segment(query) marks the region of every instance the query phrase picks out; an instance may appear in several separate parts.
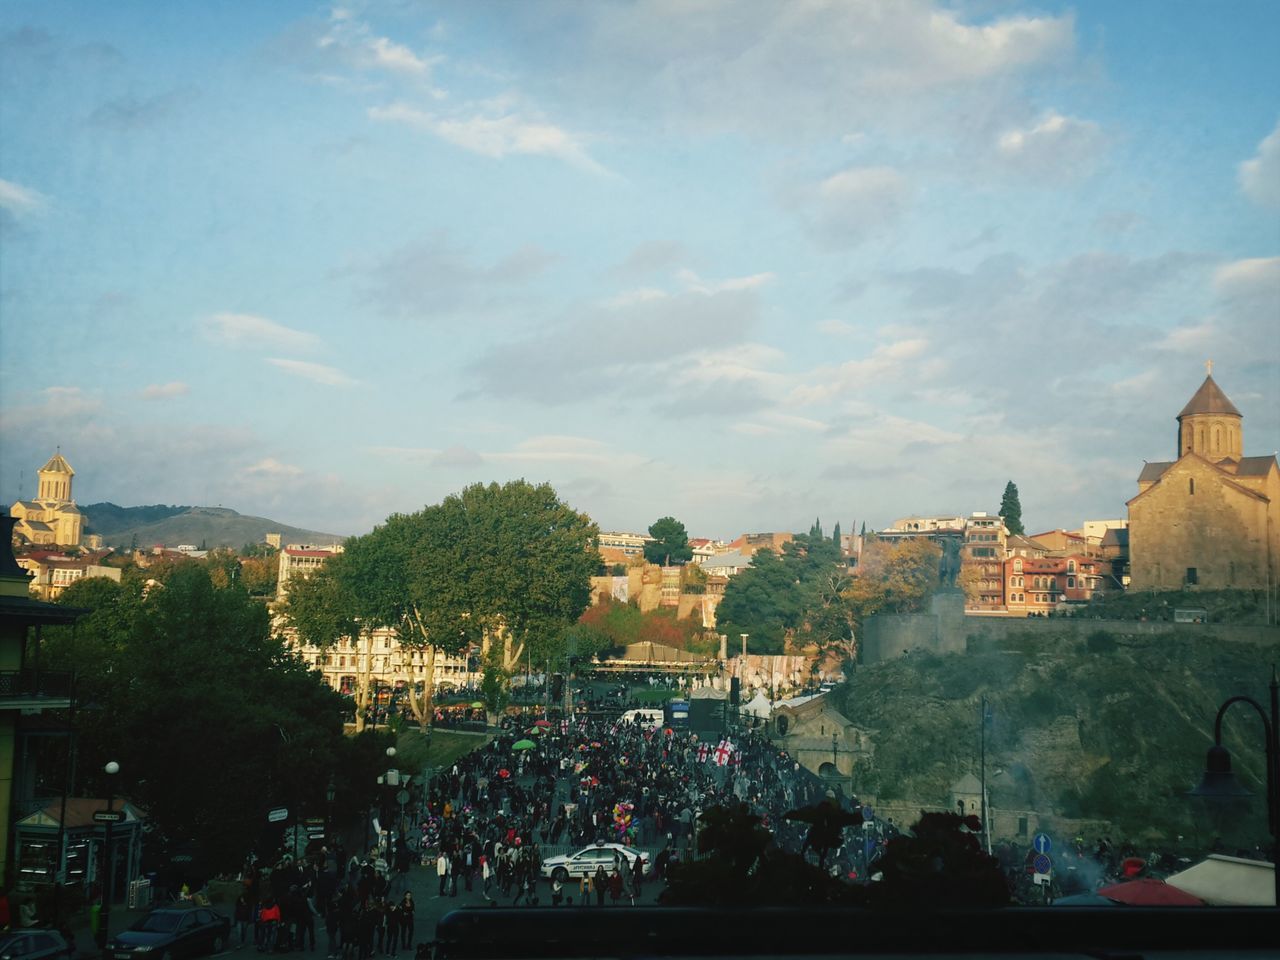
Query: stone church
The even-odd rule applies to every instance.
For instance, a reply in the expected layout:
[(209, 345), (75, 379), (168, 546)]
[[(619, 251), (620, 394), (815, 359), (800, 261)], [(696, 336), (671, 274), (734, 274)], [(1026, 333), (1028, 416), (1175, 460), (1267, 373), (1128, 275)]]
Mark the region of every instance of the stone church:
[(56, 453), (39, 471), (37, 495), (34, 500), (20, 500), (13, 504), (10, 513), (18, 521), (14, 529), (15, 537), (34, 545), (80, 546), (83, 524), (83, 516), (72, 499), (72, 487), (73, 469), (60, 453)]
[(1131, 589), (1266, 589), (1276, 582), (1276, 566), (1280, 553), (1280, 469), (1275, 456), (1243, 456), (1242, 415), (1212, 378), (1211, 371), (1178, 416), (1177, 460), (1147, 463), (1138, 479), (1139, 493), (1128, 502)]

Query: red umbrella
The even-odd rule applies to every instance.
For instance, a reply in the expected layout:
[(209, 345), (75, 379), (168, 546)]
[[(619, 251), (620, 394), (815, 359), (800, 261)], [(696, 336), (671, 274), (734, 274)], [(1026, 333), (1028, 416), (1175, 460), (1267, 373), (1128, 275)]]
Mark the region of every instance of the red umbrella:
[(1118, 883), (1098, 889), (1096, 893), (1111, 900), (1128, 905), (1147, 906), (1203, 906), (1203, 901), (1158, 879), (1147, 877)]
[(545, 728), (550, 727), (553, 725), (548, 721), (544, 719), (535, 721), (535, 726)]

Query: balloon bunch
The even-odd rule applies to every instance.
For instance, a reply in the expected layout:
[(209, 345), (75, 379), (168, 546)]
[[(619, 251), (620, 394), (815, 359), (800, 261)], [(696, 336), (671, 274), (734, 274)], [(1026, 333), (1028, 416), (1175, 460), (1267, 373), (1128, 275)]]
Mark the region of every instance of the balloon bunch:
[(637, 832), (633, 822), (634, 805), (626, 802), (619, 802), (613, 806), (613, 821), (620, 842), (630, 837), (633, 841)]

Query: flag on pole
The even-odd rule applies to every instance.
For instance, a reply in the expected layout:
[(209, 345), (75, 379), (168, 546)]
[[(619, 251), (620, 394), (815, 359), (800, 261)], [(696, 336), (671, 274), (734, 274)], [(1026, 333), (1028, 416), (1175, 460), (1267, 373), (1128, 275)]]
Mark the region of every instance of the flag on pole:
[(727, 739), (723, 739), (719, 744), (714, 752), (714, 760), (717, 765), (722, 767), (728, 764), (734, 748), (732, 743)]
[(704, 764), (707, 760), (709, 755), (709, 744), (704, 743), (699, 746), (697, 754), (697, 761)]

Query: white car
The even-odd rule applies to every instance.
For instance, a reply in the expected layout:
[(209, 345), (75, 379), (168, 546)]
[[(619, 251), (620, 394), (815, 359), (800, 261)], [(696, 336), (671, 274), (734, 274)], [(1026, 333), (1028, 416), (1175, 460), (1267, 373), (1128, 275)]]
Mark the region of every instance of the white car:
[(639, 858), (643, 865), (643, 872), (646, 876), (652, 870), (648, 856), (642, 851), (616, 843), (597, 843), (572, 854), (549, 857), (542, 862), (541, 873), (544, 878), (561, 880), (578, 879), (584, 876), (594, 876), (598, 867), (603, 866), (606, 874), (610, 874), (618, 861), (633, 871), (635, 859)]

